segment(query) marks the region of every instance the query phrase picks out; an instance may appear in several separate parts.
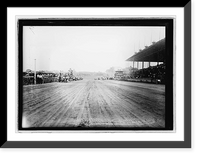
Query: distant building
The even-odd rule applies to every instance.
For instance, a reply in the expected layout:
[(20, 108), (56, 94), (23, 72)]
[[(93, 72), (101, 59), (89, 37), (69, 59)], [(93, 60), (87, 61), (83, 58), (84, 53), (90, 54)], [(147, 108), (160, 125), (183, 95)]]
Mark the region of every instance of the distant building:
[(114, 77), (117, 79), (122, 78), (124, 76), (124, 72), (121, 70), (117, 70), (119, 71), (115, 71)]

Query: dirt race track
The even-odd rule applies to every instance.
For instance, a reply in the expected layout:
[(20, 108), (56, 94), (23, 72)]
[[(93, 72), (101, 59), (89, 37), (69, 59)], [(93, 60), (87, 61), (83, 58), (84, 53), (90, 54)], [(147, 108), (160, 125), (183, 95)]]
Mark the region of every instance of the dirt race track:
[(94, 127), (149, 127), (160, 128), (165, 127), (165, 85), (160, 85), (144, 83), (139, 83), (110, 80), (82, 80), (66, 83), (58, 83), (60, 82), (34, 85), (28, 85), (23, 87), (23, 116), (22, 127)]

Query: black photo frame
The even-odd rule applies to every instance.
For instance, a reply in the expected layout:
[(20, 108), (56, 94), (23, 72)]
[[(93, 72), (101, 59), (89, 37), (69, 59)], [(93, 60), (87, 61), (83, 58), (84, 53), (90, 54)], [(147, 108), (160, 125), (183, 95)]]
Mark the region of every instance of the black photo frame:
[[(3, 114), (3, 120), (4, 118), (5, 122), (2, 126), (3, 132), (1, 140), (1, 148), (190, 148), (191, 146), (191, 2), (189, 1), (185, 4), (181, 4), (175, 7), (183, 7), (184, 9), (184, 141), (8, 141), (7, 138), (7, 114)], [(5, 103), (1, 111), (2, 112), (7, 113), (7, 104)], [(166, 5), (162, 6), (158, 6), (161, 7), (170, 7)], [(173, 119), (170, 120), (173, 121)]]

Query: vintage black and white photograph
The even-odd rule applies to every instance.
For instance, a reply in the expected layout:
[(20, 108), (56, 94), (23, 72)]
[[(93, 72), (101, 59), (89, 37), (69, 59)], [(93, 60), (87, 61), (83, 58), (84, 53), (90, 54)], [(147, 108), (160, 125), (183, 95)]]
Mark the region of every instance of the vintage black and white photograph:
[[(1, 148), (39, 148), (58, 148), (79, 149), (88, 148), (93, 150), (114, 148), (118, 150), (122, 148), (146, 149), (181, 148), (192, 148), (192, 129), (191, 117), (193, 117), (191, 100), (193, 96), (191, 92), (192, 82), (191, 76), (194, 75), (194, 63), (191, 59), (195, 57), (191, 50), (193, 44), (191, 40), (191, 19), (192, 5), (191, 1), (181, 2), (177, 4), (171, 3), (145, 3), (124, 6), (123, 4), (110, 6), (71, 6), (44, 5), (38, 6), (34, 4), (25, 7), (15, 6), (8, 6), (4, 10), (6, 14), (5, 18), (7, 43), (3, 61), (7, 61), (2, 68), (7, 70), (4, 76), (3, 85), (6, 84), (3, 99), (7, 101), (1, 105), (2, 129)], [(150, 155), (146, 152), (145, 156)]]
[(68, 21), (61, 22), (44, 20), (42, 24), (33, 20), (22, 20), (19, 26), (19, 72), (21, 96), (19, 107), (19, 128), (23, 130), (30, 129), (41, 129), (88, 130), (92, 129), (101, 130), (119, 129), (146, 130), (173, 130), (173, 104), (166, 92), (171, 96), (173, 88), (169, 82), (173, 79), (172, 75), (173, 59), (173, 50), (172, 46), (173, 40), (170, 30), (165, 20), (160, 22), (158, 18), (155, 25), (155, 18), (152, 25), (150, 20), (140, 20), (140, 24), (136, 23), (125, 25), (122, 20), (122, 25), (112, 24), (97, 24), (87, 25), (83, 22), (79, 24), (68, 24)]

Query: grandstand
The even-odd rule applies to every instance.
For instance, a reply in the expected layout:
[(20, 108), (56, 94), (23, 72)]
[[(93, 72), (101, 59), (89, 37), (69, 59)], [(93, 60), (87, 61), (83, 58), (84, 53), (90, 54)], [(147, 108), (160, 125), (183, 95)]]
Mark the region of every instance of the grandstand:
[[(144, 82), (159, 83), (165, 83), (165, 74), (166, 68), (165, 61), (166, 63), (165, 56), (165, 39), (166, 38), (162, 39), (157, 42), (153, 42), (152, 44), (153, 45), (147, 46), (142, 50), (132, 56), (125, 61), (129, 61), (133, 62), (133, 69), (131, 75), (131, 79), (134, 81)], [(139, 64), (136, 64), (137, 67), (135, 69), (135, 62), (137, 63), (142, 62), (142, 67), (143, 68), (139, 69)], [(153, 66), (151, 66), (151, 62), (157, 62), (157, 65)], [(144, 63), (146, 62), (148, 63), (148, 67), (144, 68)], [(162, 62), (162, 64), (159, 63)]]

